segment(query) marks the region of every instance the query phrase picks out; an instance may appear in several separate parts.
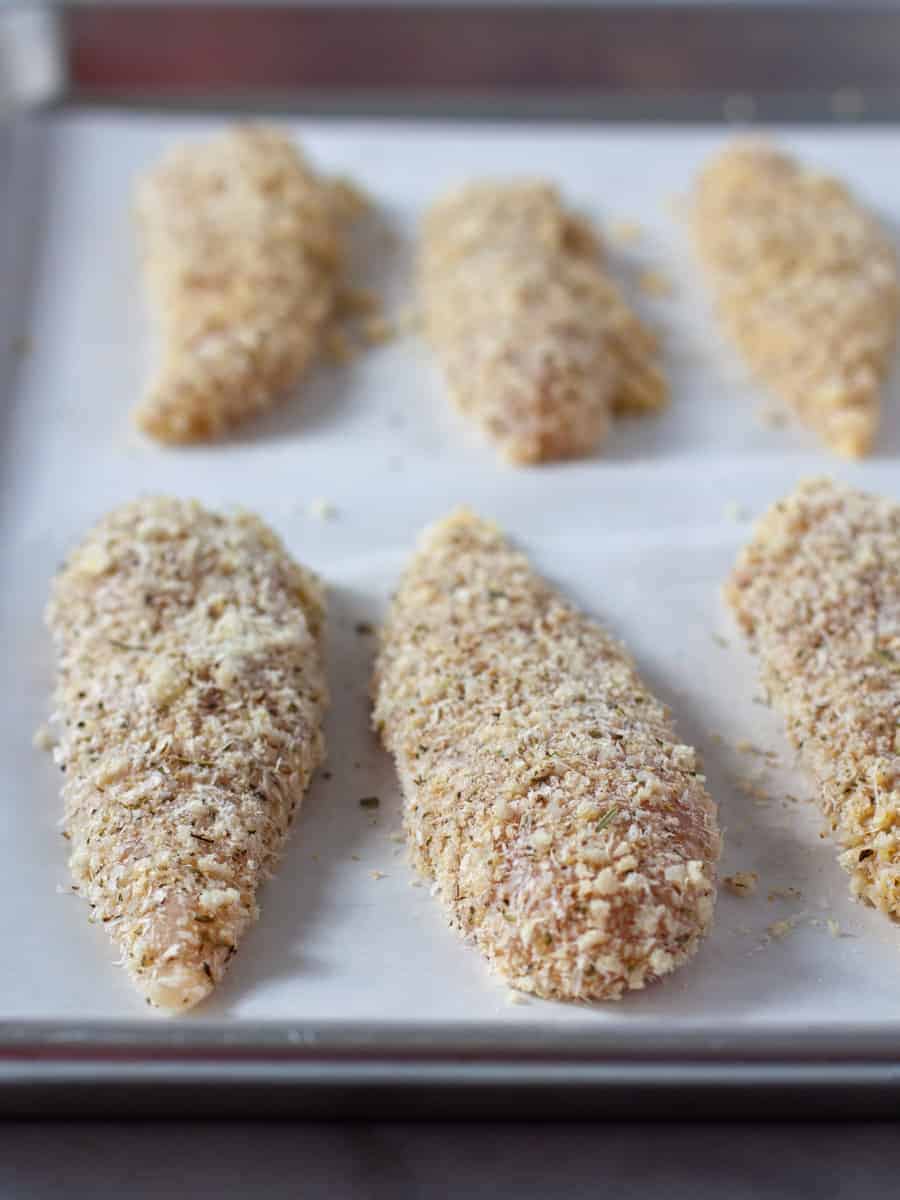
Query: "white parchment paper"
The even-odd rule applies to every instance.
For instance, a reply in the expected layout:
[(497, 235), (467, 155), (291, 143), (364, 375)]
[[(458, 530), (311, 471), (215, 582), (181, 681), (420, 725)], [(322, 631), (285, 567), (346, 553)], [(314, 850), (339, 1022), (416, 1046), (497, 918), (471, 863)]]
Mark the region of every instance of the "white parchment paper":
[[(320, 774), (308, 796), (279, 872), (262, 895), (262, 919), (248, 935), (218, 996), (187, 1019), (513, 1023), (536, 1033), (564, 1024), (620, 1030), (623, 1037), (680, 1027), (765, 1029), (888, 1024), (900, 1030), (900, 930), (853, 903), (775, 716), (759, 703), (755, 666), (721, 606), (718, 589), (756, 514), (804, 475), (825, 472), (900, 497), (900, 406), (893, 388), (879, 452), (860, 466), (828, 459), (802, 431), (766, 428), (757, 417), (765, 401), (720, 342), (673, 204), (721, 135), (692, 129), (301, 122), (290, 125), (322, 170), (350, 174), (374, 195), (380, 216), (356, 247), (359, 281), (378, 287), (392, 308), (410, 298), (410, 246), (421, 209), (442, 189), (469, 176), (541, 173), (558, 179), (568, 198), (604, 224), (623, 218), (641, 223), (640, 241), (610, 253), (633, 296), (642, 269), (661, 271), (674, 283), (671, 297), (638, 301), (664, 335), (674, 401), (661, 417), (621, 423), (593, 461), (529, 470), (506, 469), (451, 413), (429, 354), (414, 338), (404, 338), (340, 368), (322, 367), (283, 408), (218, 447), (163, 450), (132, 433), (128, 415), (152, 364), (152, 341), (138, 277), (129, 209), (133, 175), (177, 139), (204, 135), (221, 121), (91, 113), (47, 118), (15, 146), (18, 273), (7, 280), (14, 315), (7, 341), (28, 337), (2, 417), (0, 624), (5, 670), (0, 713), (0, 1019), (156, 1019), (133, 993), (102, 930), (88, 925), (85, 905), (59, 890), (68, 884), (56, 768), (31, 742), (47, 713), (53, 666), (41, 616), (50, 577), (74, 541), (109, 507), (143, 492), (167, 491), (257, 510), (331, 587), (329, 777)], [(427, 887), (415, 887), (398, 841), (400, 800), (390, 762), (369, 732), (367, 688), (373, 641), (353, 627), (377, 618), (420, 527), (462, 501), (501, 521), (556, 583), (626, 640), (649, 680), (672, 707), (684, 737), (700, 748), (727, 837), (722, 872), (758, 871), (759, 891), (749, 900), (722, 893), (714, 932), (692, 965), (622, 1004), (589, 1008), (535, 1001), (514, 1005), (474, 952), (450, 933)], [(899, 132), (783, 130), (782, 142), (848, 178), (888, 221), (900, 221)], [(780, 752), (782, 763), (762, 785), (772, 800), (757, 803), (738, 788), (762, 763), (734, 747), (743, 740)], [(335, 508), (331, 520), (312, 515), (320, 498)], [(766, 933), (779, 920), (791, 927), (783, 939)], [(382, 801), (375, 813), (358, 805), (369, 794)]]

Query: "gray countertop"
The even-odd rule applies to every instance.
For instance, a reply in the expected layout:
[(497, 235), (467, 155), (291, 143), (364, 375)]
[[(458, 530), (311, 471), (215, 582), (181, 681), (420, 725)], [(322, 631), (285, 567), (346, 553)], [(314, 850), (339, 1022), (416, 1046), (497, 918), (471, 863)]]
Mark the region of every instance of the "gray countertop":
[(554, 1197), (663, 1197), (667, 1200), (728, 1200), (862, 1197), (890, 1181), (883, 1194), (894, 1194), (900, 1158), (900, 1137), (894, 1125), (749, 1124), (557, 1124), (219, 1124), (128, 1125), (107, 1123), (9, 1124), (0, 1127), (0, 1200), (52, 1197), (193, 1197), (292, 1197), (340, 1199), (344, 1197), (402, 1200), (429, 1196), (512, 1197), (521, 1200)]

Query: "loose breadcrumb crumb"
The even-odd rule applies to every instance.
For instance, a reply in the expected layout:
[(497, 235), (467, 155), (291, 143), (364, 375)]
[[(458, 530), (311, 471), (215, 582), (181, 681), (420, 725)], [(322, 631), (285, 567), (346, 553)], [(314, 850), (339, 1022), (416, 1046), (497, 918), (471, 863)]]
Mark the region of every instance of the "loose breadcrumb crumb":
[(755, 806), (764, 807), (770, 805), (772, 797), (760, 781), (747, 777), (742, 776), (736, 778), (732, 781), (737, 791), (746, 796), (753, 799)]
[(767, 933), (772, 937), (776, 939), (784, 939), (792, 933), (795, 927), (794, 922), (789, 919), (776, 921), (767, 927)]
[(245, 930), (257, 915), (256, 891), (278, 856), (296, 809), (325, 750), (321, 728), (326, 691), (320, 648), (324, 616), (324, 599), (316, 578), (291, 560), (274, 534), (253, 515), (218, 516), (191, 502), (156, 497), (126, 505), (103, 519), (69, 558), (53, 586), (47, 617), (59, 660), (55, 699), (62, 731), (55, 757), (66, 774), (63, 792), (72, 876), (96, 919), (107, 926), (138, 989), (153, 1004), (182, 1011), (203, 1000), (220, 980)]
[(516, 989), (567, 999), (614, 999), (675, 969), (692, 955), (711, 921), (720, 841), (715, 814), (694, 749), (678, 741), (665, 707), (651, 695), (622, 647), (543, 582), (494, 526), (462, 510), (427, 530), (391, 604), (374, 674), (374, 724), (397, 763), (405, 801), (405, 822), (413, 863), (434, 885), (453, 925), (471, 937), (496, 970)]
[(336, 515), (337, 511), (335, 507), (331, 502), (324, 498), (319, 497), (311, 501), (308, 507), (309, 515), (319, 520), (328, 520), (333, 519)]
[(426, 218), (422, 239), (421, 278), (426, 332), (442, 364), (454, 403), (496, 442), (504, 459), (520, 464), (589, 454), (605, 437), (611, 412), (640, 412), (658, 409), (667, 402), (667, 385), (657, 362), (657, 341), (626, 304), (601, 263), (598, 239), (585, 220), (566, 210), (556, 189), (543, 181), (516, 183), (476, 183), (456, 191), (436, 204)]
[(374, 315), (364, 321), (362, 329), (364, 338), (371, 345), (383, 344), (394, 339), (397, 332), (393, 323), (382, 315)]
[(620, 219), (609, 223), (609, 235), (612, 240), (621, 245), (633, 244), (641, 238), (643, 230), (639, 222), (629, 219)]
[(900, 302), (896, 256), (887, 236), (840, 181), (804, 168), (787, 155), (765, 145), (738, 144), (716, 157), (702, 171), (695, 190), (692, 219), (696, 247), (712, 281), (723, 322), (755, 374), (790, 406), (797, 416), (839, 454), (856, 457), (869, 453), (878, 428), (881, 388), (893, 355)]
[(735, 501), (733, 500), (727, 502), (724, 508), (724, 514), (726, 518), (737, 523), (743, 522), (747, 520), (749, 515), (746, 509)]
[(638, 278), (638, 285), (642, 292), (650, 296), (660, 298), (668, 298), (674, 294), (674, 286), (670, 278), (660, 270), (650, 268), (641, 272)]
[(370, 289), (347, 286), (337, 294), (335, 318), (344, 323), (339, 332), (339, 352), (342, 361), (348, 361), (357, 355), (359, 347), (373, 347), (396, 339), (404, 329), (400, 322), (410, 320), (406, 310), (401, 310), (396, 319), (392, 320), (384, 314), (382, 298)]
[(836, 938), (840, 938), (841, 934), (841, 928), (838, 922), (833, 919), (828, 919), (826, 923), (828, 931), (831, 937)]
[(737, 872), (732, 875), (723, 877), (723, 882), (728, 890), (739, 897), (748, 897), (756, 893), (758, 882), (758, 874), (754, 872)]
[(821, 478), (805, 482), (763, 516), (726, 586), (726, 596), (760, 656), (763, 684), (786, 722), (788, 735), (818, 783), (822, 810), (841, 849), (838, 859), (851, 876), (851, 894), (893, 917), (900, 917), (900, 844), (896, 834), (900, 805), (900, 505)]
[(240, 126), (206, 143), (177, 148), (140, 181), (136, 203), (147, 282), (164, 338), (164, 356), (159, 374), (135, 415), (141, 429), (164, 442), (191, 442), (215, 439), (234, 425), (274, 405), (285, 396), (323, 348), (345, 262), (344, 227), (348, 214), (342, 193), (314, 173), (289, 139), (272, 129)]
[(46, 724), (42, 724), (34, 733), (32, 741), (34, 748), (45, 752), (49, 752), (53, 750), (56, 744), (52, 731)]

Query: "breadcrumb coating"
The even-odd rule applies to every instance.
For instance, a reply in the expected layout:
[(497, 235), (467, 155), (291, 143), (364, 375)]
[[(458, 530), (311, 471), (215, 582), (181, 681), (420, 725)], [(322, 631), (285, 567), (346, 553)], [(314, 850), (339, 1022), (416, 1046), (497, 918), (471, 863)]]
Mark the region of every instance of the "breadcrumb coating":
[(850, 874), (852, 894), (893, 917), (900, 916), (900, 505), (825, 479), (806, 481), (762, 518), (726, 586), (726, 596), (760, 656), (763, 683), (770, 699), (785, 719), (788, 735), (817, 781), (822, 809), (840, 847), (839, 861)]
[(715, 810), (693, 749), (679, 742), (665, 708), (650, 694), (621, 645), (564, 601), (505, 540), (497, 528), (462, 509), (426, 531), (391, 606), (381, 637), (373, 684), (375, 726), (395, 758), (405, 800), (405, 826), (414, 865), (434, 882), (453, 926), (471, 937), (496, 971), (517, 989), (566, 1000), (614, 999), (672, 971), (692, 955), (712, 919), (719, 840)]
[(449, 195), (433, 206), (424, 223), (421, 253), (421, 277), (426, 331), (442, 365), (454, 403), (496, 442), (504, 459), (519, 464), (587, 455), (605, 438), (611, 412), (655, 410), (667, 402), (667, 385), (656, 361), (656, 340), (626, 304), (602, 266), (599, 240), (586, 221), (566, 210), (556, 189), (545, 182), (474, 183)]
[(204, 144), (176, 148), (139, 183), (136, 207), (141, 236), (146, 279), (164, 337), (162, 369), (135, 415), (139, 427), (159, 440), (173, 443), (211, 440), (282, 399), (324, 346), (344, 266), (343, 228), (348, 210), (341, 184), (332, 185), (318, 178), (288, 138), (271, 129), (239, 126)]
[(105, 923), (138, 990), (153, 1004), (182, 1011), (201, 1001), (218, 984), (246, 928), (257, 917), (256, 891), (279, 855), (295, 810), (324, 751), (321, 723), (327, 697), (320, 646), (325, 607), (317, 578), (291, 560), (274, 534), (253, 515), (219, 516), (192, 502), (162, 497), (129, 503), (103, 519), (72, 554), (53, 586), (47, 617), (58, 655), (57, 718), (61, 728), (57, 760), (64, 772), (65, 827), (75, 888), (91, 905), (94, 919)]
[(739, 143), (714, 158), (699, 174), (692, 209), (692, 226), (698, 252), (709, 273), (724, 324), (755, 375), (784, 400), (797, 417), (838, 454), (855, 458), (869, 453), (878, 430), (881, 388), (893, 357), (900, 300), (896, 256), (885, 233), (841, 181), (805, 168), (771, 146)]

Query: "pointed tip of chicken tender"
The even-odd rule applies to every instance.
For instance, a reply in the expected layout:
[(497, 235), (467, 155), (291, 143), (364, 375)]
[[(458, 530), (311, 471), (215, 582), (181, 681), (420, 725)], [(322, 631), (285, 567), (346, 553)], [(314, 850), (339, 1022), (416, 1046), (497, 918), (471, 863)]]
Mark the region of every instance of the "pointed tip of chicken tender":
[(138, 989), (152, 1006), (175, 1013), (188, 1011), (204, 1001), (214, 989), (214, 982), (201, 966), (191, 963), (175, 961), (159, 969), (152, 977), (135, 980)]

